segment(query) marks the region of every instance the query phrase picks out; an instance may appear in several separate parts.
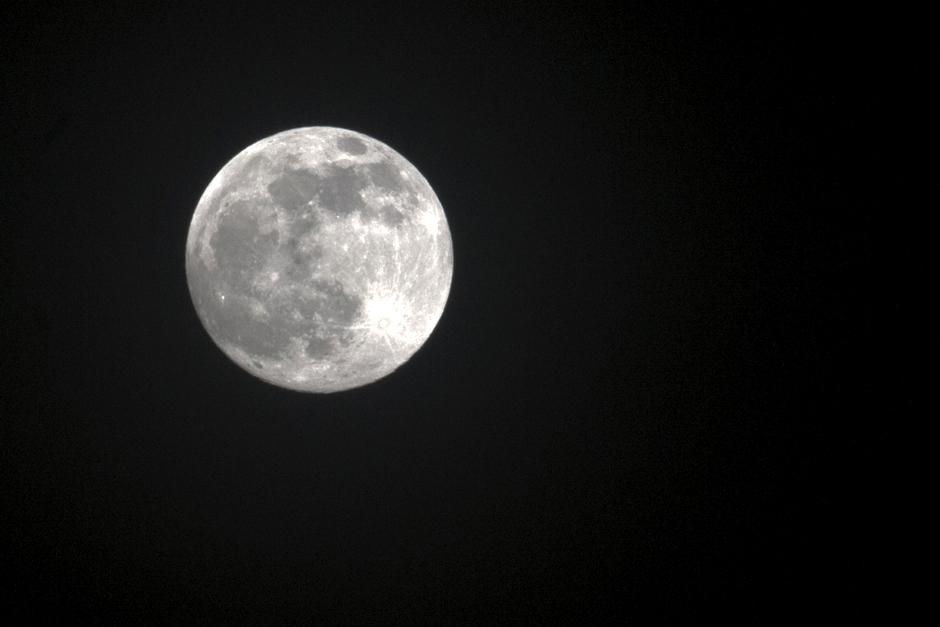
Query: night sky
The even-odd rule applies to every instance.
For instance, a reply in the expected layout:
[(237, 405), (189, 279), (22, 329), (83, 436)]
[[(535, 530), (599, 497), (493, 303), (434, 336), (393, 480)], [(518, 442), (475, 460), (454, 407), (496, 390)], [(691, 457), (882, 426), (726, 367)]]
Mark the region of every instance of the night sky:
[[(695, 622), (708, 617), (763, 623), (769, 618), (845, 618), (859, 611), (864, 567), (855, 520), (863, 487), (853, 474), (871, 458), (852, 426), (865, 408), (866, 352), (872, 330), (865, 268), (871, 256), (871, 211), (857, 179), (867, 158), (856, 80), (872, 66), (852, 17), (793, 7), (733, 10), (711, 2), (678, 12), (652, 8), (459, 8), (311, 3), (174, 12), (78, 7), (4, 9), (4, 170), (2, 336), (3, 362), (0, 479), (4, 614), (23, 613), (31, 622), (96, 620), (102, 623), (514, 623)], [(351, 128), (389, 144), (421, 170), (443, 203), (454, 242), (455, 271), (448, 306), (427, 344), (397, 372), (367, 387), (330, 395), (301, 394), (262, 383), (229, 361), (205, 332), (188, 297), (183, 250), (192, 211), (215, 172), (245, 146), (284, 129), (317, 125)]]

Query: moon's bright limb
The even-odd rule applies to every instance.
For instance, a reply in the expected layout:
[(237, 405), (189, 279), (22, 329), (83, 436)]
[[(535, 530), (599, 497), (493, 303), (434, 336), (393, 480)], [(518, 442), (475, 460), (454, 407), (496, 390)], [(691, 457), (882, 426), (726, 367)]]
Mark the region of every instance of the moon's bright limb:
[(186, 271), (191, 298), (205, 329), (225, 354), (246, 371), (273, 384), (300, 391), (333, 392), (358, 387), (384, 377), (408, 360), (425, 342), (440, 319), (449, 293), (453, 270), (453, 251), (449, 228), (439, 200), (423, 176), (407, 160), (384, 143), (354, 131), (329, 127), (306, 127), (281, 132), (252, 144), (229, 161), (209, 183), (193, 215), (186, 246)]

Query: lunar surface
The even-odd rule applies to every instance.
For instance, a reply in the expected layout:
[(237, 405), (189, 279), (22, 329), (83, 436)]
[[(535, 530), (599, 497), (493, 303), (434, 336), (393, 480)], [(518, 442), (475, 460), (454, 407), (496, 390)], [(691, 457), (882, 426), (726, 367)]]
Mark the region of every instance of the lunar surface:
[(272, 384), (300, 391), (327, 393), (363, 386), (386, 376), (407, 361), (425, 342), (441, 318), (449, 292), (454, 267), (450, 232), (441, 204), (425, 178), (403, 157), (384, 143), (353, 131), (329, 127), (307, 127), (285, 131), (256, 142), (231, 159), (212, 180), (198, 203), (189, 229), (186, 250), (186, 271), (190, 294), (199, 317), (214, 342), (234, 362), (253, 375)]

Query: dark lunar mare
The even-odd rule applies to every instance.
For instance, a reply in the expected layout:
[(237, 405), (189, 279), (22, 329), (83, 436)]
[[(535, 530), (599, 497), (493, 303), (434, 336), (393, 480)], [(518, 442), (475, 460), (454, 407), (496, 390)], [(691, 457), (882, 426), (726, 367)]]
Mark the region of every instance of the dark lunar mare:
[[(348, 327), (361, 314), (362, 300), (358, 296), (347, 293), (338, 281), (310, 280), (310, 262), (318, 255), (298, 249), (296, 234), (281, 243), (277, 232), (262, 233), (258, 209), (248, 200), (224, 203), (216, 232), (209, 244), (216, 259), (216, 269), (210, 270), (197, 255), (189, 258), (189, 272), (194, 300), (217, 337), (226, 338), (256, 357), (281, 358), (293, 339), (301, 338), (310, 357), (323, 358), (333, 354), (352, 339)], [(286, 272), (291, 282), (274, 289), (258, 287), (257, 276), (265, 270), (266, 262), (280, 250), (290, 259)], [(292, 224), (291, 233), (308, 231), (316, 223), (301, 219)], [(265, 307), (268, 317), (261, 317), (252, 309), (255, 301)], [(224, 293), (225, 299), (203, 296)]]
[(417, 205), (416, 192), (413, 184), (404, 178), (394, 165), (384, 162), (361, 164), (344, 167), (333, 165), (327, 166), (322, 173), (308, 168), (290, 168), (267, 185), (267, 189), (271, 199), (290, 214), (298, 214), (315, 202), (326, 211), (342, 217), (347, 217), (357, 211), (365, 222), (381, 220), (388, 226), (394, 228), (409, 221), (409, 217), (391, 205), (386, 205), (377, 210), (369, 206), (363, 199), (361, 194), (369, 180), (378, 188), (404, 197), (406, 207), (412, 211)]
[(358, 156), (365, 154), (369, 148), (358, 138), (350, 135), (341, 137), (337, 140), (336, 144), (339, 149), (351, 155)]
[(364, 212), (369, 209), (360, 194), (363, 187), (361, 178), (357, 174), (354, 168), (346, 168), (335, 166), (329, 166), (323, 175), (311, 169), (289, 169), (268, 185), (268, 191), (274, 201), (289, 212), (297, 212), (313, 200), (317, 200), (319, 205), (329, 212), (345, 216), (357, 210)]

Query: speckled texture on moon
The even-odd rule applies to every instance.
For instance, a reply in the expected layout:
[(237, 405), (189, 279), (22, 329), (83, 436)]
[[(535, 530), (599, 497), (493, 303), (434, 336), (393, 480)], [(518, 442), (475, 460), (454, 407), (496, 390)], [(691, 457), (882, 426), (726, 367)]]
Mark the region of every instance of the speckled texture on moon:
[(362, 386), (388, 375), (411, 357), (424, 344), (441, 317), (449, 292), (453, 269), (453, 249), (448, 225), (440, 202), (424, 177), (406, 159), (382, 142), (353, 131), (329, 127), (308, 127), (285, 131), (254, 143), (229, 161), (213, 179), (199, 201), (190, 226), (186, 249), (186, 272), (193, 304), (208, 334), (229, 358), (252, 374), (275, 385), (307, 392), (333, 392)]

